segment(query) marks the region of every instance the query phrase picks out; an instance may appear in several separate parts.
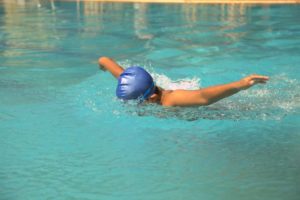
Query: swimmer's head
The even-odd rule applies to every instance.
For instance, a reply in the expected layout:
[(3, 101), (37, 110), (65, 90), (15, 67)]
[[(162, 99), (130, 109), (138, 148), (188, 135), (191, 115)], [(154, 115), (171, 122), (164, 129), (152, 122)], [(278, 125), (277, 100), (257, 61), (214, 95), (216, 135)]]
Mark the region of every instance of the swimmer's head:
[(116, 92), (117, 97), (124, 100), (131, 100), (133, 99), (146, 100), (154, 93), (155, 89), (155, 85), (153, 79), (149, 73), (147, 71), (140, 67), (130, 67), (126, 69), (125, 69), (123, 73), (119, 76), (118, 81)]

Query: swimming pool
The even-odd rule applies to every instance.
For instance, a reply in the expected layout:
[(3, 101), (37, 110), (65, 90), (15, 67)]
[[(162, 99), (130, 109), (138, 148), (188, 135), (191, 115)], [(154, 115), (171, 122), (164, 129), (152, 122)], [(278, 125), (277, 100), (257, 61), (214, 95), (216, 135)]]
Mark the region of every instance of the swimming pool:
[[(300, 127), (299, 90), (300, 66), (300, 5), (257, 6), (253, 5), (204, 5), (132, 4), (81, 2), (43, 2), (37, 5), (35, 1), (15, 3), (3, 0), (0, 4), (0, 160), (0, 199), (103, 199), (107, 200), (116, 199), (194, 200), (205, 199), (239, 200), (250, 199), (295, 200), (299, 198), (300, 184)], [(116, 82), (111, 75), (98, 70), (97, 59), (100, 55), (111, 56), (126, 67), (133, 65), (142, 65), (152, 73), (157, 83), (165, 87), (176, 88), (195, 88), (235, 81), (248, 74), (257, 73), (270, 75), (270, 82), (266, 85), (256, 87), (206, 108), (163, 108), (156, 106), (142, 107), (122, 104), (115, 97)]]

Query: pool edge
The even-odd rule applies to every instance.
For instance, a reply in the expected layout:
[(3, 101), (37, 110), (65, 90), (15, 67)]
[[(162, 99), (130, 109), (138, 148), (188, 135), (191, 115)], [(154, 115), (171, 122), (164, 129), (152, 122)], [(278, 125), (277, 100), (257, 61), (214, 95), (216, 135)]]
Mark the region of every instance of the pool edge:
[(190, 4), (300, 4), (300, 0), (58, 0), (56, 1), (75, 2), (109, 2), (128, 3), (162, 3), (185, 4), (183, 3)]

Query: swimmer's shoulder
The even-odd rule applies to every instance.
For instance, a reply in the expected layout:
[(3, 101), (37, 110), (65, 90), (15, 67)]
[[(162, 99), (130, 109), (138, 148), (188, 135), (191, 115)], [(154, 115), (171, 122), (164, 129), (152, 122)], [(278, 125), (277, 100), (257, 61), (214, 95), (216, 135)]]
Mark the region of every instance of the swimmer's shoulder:
[(174, 90), (165, 90), (162, 92), (161, 101), (161, 105), (164, 106), (172, 106), (172, 96), (174, 95), (172, 95), (174, 92)]
[(166, 106), (188, 106), (203, 105), (201, 101), (201, 98), (199, 98), (199, 91), (197, 90), (188, 90), (179, 89), (175, 90), (169, 90), (162, 94), (161, 101), (161, 105)]

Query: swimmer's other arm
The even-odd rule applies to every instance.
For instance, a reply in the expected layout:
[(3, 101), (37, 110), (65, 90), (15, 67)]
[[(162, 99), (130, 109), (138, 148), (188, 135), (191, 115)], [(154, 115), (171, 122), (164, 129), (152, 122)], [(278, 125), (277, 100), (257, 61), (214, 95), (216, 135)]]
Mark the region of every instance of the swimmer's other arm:
[(214, 86), (197, 90), (175, 90), (164, 97), (162, 101), (162, 105), (167, 106), (194, 106), (209, 105), (218, 101), (222, 99), (230, 96), (242, 90), (247, 89), (252, 86), (259, 83), (266, 83), (270, 79), (266, 76), (256, 75), (251, 75), (244, 78), (239, 81), (227, 84)]
[(98, 60), (99, 68), (103, 70), (108, 70), (114, 77), (118, 78), (120, 75), (124, 70), (121, 66), (116, 63), (113, 59), (106, 57), (100, 57)]

